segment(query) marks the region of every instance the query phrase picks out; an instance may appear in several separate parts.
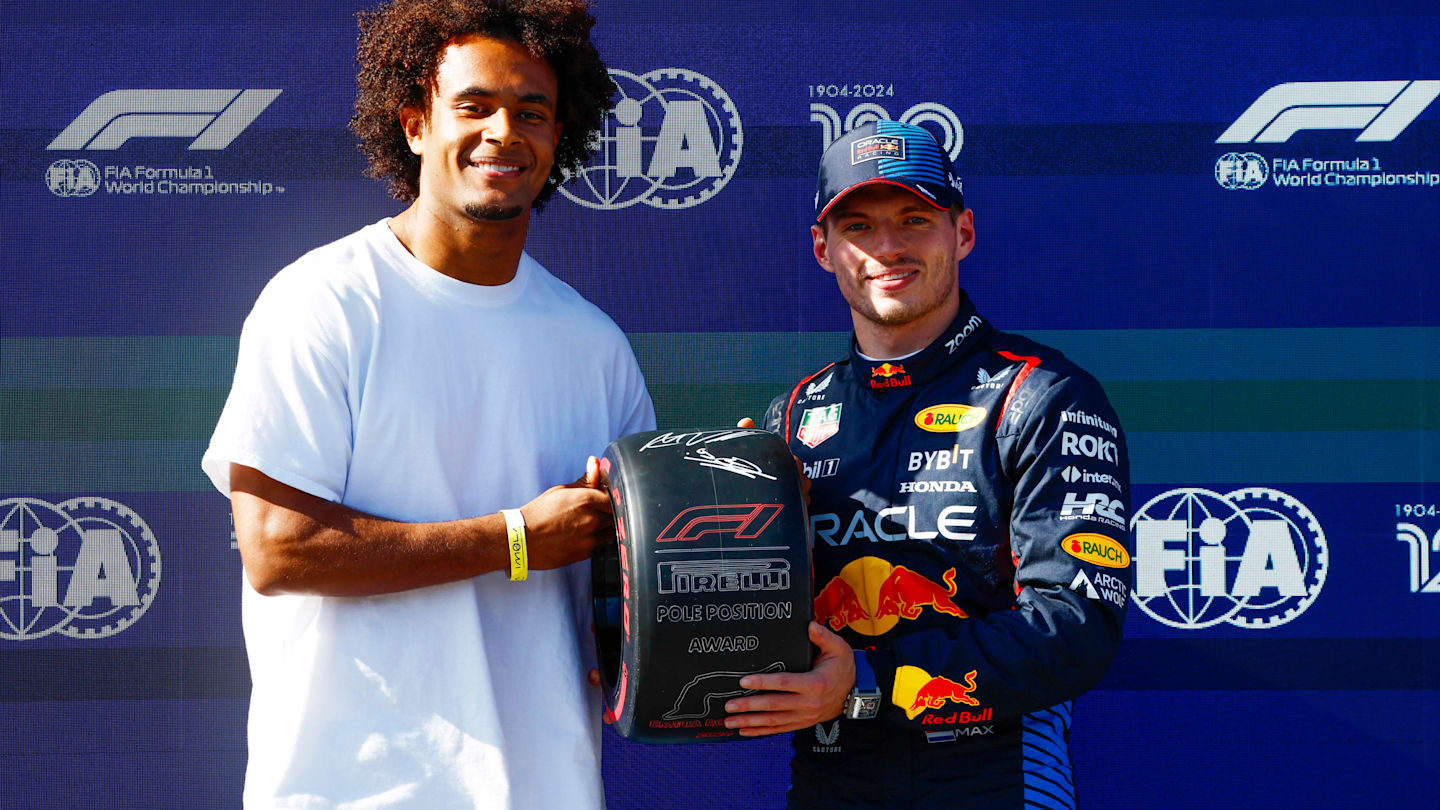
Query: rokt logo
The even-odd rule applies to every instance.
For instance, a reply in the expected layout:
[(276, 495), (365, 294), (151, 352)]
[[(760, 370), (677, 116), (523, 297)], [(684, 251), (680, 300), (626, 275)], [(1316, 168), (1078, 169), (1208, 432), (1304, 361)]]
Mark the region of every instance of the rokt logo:
[(681, 209), (699, 205), (717, 194), (730, 181), (740, 162), (743, 145), (743, 132), (738, 110), (726, 92), (712, 80), (696, 72), (678, 68), (665, 68), (638, 75), (615, 69), (608, 71), (620, 91), (620, 100), (605, 121), (596, 153), (586, 165), (560, 188), (561, 193), (580, 206), (613, 211), (639, 203), (662, 209)]
[(101, 172), (98, 166), (91, 161), (80, 159), (76, 160), (62, 159), (51, 164), (46, 171), (46, 185), (52, 193), (60, 197), (84, 197), (95, 193), (100, 187)]
[(1220, 186), (1228, 190), (1255, 190), (1261, 188), (1269, 177), (1269, 168), (1264, 156), (1251, 152), (1241, 153), (1229, 152), (1217, 159), (1214, 170), (1215, 179)]
[(1317, 598), (1328, 574), (1328, 547), (1322, 529), (1313, 514), (1295, 498), (1277, 490), (1250, 487), (1223, 494), (1200, 488), (1180, 488), (1163, 493), (1147, 502), (1130, 520), (1135, 544), (1136, 582), (1133, 599), (1145, 613), (1163, 624), (1183, 629), (1202, 629), (1224, 622), (1241, 627), (1260, 629), (1286, 624), (1304, 612)]
[(1215, 142), (1220, 143), (1283, 143), (1296, 133), (1303, 130), (1360, 129), (1356, 142), (1386, 142), (1394, 140), (1440, 93), (1440, 81), (1401, 81), (1292, 82), (1277, 85), (1264, 92)]
[(281, 93), (281, 89), (212, 89), (166, 90), (126, 89), (108, 92), (98, 97), (48, 145), (47, 150), (115, 150), (134, 137), (192, 137), (189, 150), (220, 150), (225, 148), (261, 114)]
[(27, 640), (57, 633), (74, 638), (97, 638), (117, 634), (140, 618), (154, 600), (162, 577), (159, 545), (147, 524), (127, 506), (105, 498), (81, 497), (54, 504), (37, 499), (20, 497), (0, 500), (0, 638)]

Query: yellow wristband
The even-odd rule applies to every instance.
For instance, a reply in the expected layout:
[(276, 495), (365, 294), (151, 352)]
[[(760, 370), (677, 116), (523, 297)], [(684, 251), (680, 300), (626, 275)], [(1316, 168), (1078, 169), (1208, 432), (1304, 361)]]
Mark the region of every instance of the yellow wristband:
[(507, 531), (507, 545), (510, 569), (509, 577), (510, 581), (524, 581), (528, 574), (528, 557), (525, 526), (522, 514), (519, 509), (501, 509), (501, 513), (505, 520)]

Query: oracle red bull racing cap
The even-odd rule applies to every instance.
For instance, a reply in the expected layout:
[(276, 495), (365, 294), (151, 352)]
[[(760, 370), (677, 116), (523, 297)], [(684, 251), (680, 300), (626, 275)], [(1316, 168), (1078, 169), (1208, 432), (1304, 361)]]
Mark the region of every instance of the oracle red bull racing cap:
[(835, 140), (824, 153), (819, 170), (816, 199), (816, 222), (821, 221), (832, 206), (850, 192), (867, 185), (884, 183), (904, 188), (942, 211), (956, 204), (963, 209), (963, 186), (948, 155), (927, 129), (919, 126), (886, 120), (878, 120), (853, 129)]

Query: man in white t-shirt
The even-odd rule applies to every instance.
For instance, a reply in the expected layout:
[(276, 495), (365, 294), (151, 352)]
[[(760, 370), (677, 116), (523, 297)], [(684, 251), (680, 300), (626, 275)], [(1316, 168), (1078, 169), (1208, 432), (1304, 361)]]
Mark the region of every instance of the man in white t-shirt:
[(522, 252), (531, 214), (585, 158), (587, 141), (604, 119), (612, 85), (587, 35), (592, 21), (583, 3), (399, 0), (361, 18), (359, 98), (353, 123), (377, 177), (387, 178), (407, 210), (299, 258), (269, 282), (244, 325), (234, 385), (202, 464), (218, 488), (230, 496), (244, 569), (243, 622), (253, 681), (244, 803), (247, 808), (602, 808), (599, 766), (599, 695), (584, 679), (593, 659), (586, 562), (594, 545), (614, 536), (609, 505), (592, 458), (613, 438), (654, 427), (654, 411), (633, 353), (614, 322)]

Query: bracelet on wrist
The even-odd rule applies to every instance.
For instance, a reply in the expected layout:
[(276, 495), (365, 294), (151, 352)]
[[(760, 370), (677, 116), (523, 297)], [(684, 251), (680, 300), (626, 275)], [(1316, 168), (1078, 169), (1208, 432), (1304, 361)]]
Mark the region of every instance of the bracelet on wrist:
[(514, 581), (524, 581), (528, 574), (528, 552), (524, 519), (519, 509), (501, 509), (501, 514), (505, 519), (507, 534), (507, 556), (509, 560), (509, 580)]

